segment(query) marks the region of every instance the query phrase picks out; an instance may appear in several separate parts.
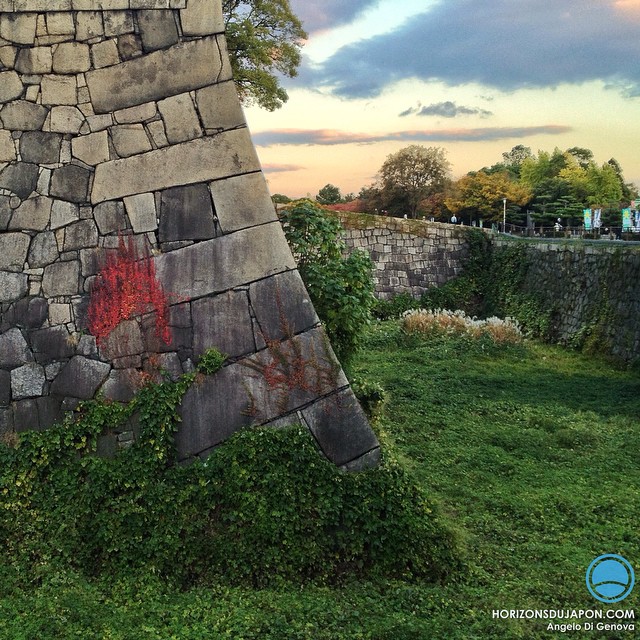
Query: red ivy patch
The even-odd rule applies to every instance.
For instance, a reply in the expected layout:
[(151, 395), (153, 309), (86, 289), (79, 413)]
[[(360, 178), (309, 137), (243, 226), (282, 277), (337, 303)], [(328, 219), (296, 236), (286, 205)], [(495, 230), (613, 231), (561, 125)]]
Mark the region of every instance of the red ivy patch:
[(118, 249), (107, 253), (106, 262), (95, 279), (91, 288), (88, 316), (88, 329), (97, 339), (99, 344), (123, 321), (143, 313), (155, 312), (156, 320), (156, 333), (167, 345), (171, 339), (168, 321), (169, 310), (168, 299), (156, 276), (155, 263), (149, 256), (139, 256), (135, 248), (132, 236), (128, 236), (127, 243), (120, 235)]

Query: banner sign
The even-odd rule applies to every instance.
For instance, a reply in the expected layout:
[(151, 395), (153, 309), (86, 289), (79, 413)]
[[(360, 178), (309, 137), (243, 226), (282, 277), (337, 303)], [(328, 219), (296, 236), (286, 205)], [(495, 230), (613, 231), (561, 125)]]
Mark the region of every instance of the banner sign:
[(626, 208), (622, 210), (622, 231), (628, 231), (632, 228), (631, 215), (631, 208)]
[(590, 230), (592, 226), (592, 222), (591, 209), (584, 209), (583, 212), (584, 226), (585, 230)]
[(596, 230), (597, 229), (601, 228), (601, 209), (595, 209), (594, 211), (593, 222), (593, 226)]

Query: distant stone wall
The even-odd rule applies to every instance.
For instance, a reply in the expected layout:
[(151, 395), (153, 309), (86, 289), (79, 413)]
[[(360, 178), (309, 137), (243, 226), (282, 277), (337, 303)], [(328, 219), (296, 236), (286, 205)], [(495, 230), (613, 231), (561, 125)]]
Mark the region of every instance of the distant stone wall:
[[(175, 377), (194, 368), (194, 362), (211, 346), (230, 356), (224, 369), (193, 387), (184, 400), (177, 442), (180, 459), (205, 454), (244, 425), (292, 422), (306, 424), (329, 459), (349, 469), (376, 463), (379, 451), (377, 442), (327, 342), (276, 217), (231, 76), (220, 0), (0, 0), (0, 433), (48, 427), (81, 401), (98, 395), (127, 402), (146, 381), (164, 371)], [(90, 310), (119, 321), (101, 337)], [(130, 276), (121, 281), (114, 277), (117, 269)]]
[(468, 254), (468, 242), (465, 228), (456, 225), (361, 214), (341, 213), (337, 214), (345, 230), (345, 240), (349, 249), (357, 248), (366, 250), (374, 263), (374, 279), (376, 296), (381, 299), (388, 299), (399, 293), (408, 293), (417, 298), (430, 288), (440, 286), (461, 273), (464, 261)]
[(573, 242), (554, 243), (493, 239), (494, 251), (516, 246), (521, 248), (526, 271), (522, 292), (530, 294), (537, 300), (542, 308), (550, 312), (552, 319), (549, 337), (559, 342), (579, 345), (589, 341), (594, 349), (629, 362), (640, 359), (640, 247), (606, 242), (585, 244)]

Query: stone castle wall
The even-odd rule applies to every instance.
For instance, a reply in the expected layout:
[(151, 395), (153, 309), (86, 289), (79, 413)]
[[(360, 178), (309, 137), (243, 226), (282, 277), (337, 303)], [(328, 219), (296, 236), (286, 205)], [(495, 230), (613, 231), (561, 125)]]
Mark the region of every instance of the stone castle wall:
[(381, 299), (388, 299), (400, 293), (407, 293), (418, 299), (428, 288), (440, 286), (461, 273), (464, 261), (468, 255), (468, 243), (465, 228), (456, 225), (361, 214), (337, 213), (345, 231), (345, 241), (349, 249), (365, 249), (370, 256), (374, 265), (374, 279), (376, 296)]
[[(162, 369), (174, 377), (193, 368), (195, 361), (211, 346), (229, 355), (225, 368), (190, 390), (182, 406), (182, 423), (177, 439), (180, 459), (204, 454), (245, 424), (295, 422), (306, 423), (327, 456), (337, 464), (353, 468), (376, 462), (379, 447), (323, 334), (276, 217), (231, 77), (220, 0), (0, 0), (0, 432), (46, 428), (79, 402), (99, 395), (122, 402)], [(164, 319), (170, 338), (161, 340), (156, 330), (160, 309), (151, 307), (124, 315), (121, 323), (100, 342), (93, 334), (88, 309), (106, 264), (124, 252), (148, 265), (148, 277), (170, 301)]]

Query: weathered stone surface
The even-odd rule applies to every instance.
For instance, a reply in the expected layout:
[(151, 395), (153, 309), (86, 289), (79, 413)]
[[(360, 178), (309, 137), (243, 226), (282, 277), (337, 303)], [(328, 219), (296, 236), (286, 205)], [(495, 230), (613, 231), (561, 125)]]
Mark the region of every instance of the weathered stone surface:
[[(127, 33), (133, 32), (134, 28), (133, 21), (133, 15), (131, 11), (123, 10), (111, 10), (103, 12), (104, 31), (106, 36), (118, 36)], [(121, 7), (122, 9), (126, 9), (128, 7)]]
[[(11, 402), (11, 376), (9, 371), (0, 370), (0, 407), (5, 407)], [(4, 432), (2, 421), (2, 417), (3, 410), (0, 408), (0, 438)]]
[(178, 32), (174, 17), (172, 12), (160, 10), (143, 10), (138, 12), (137, 16), (143, 48), (147, 52), (163, 49), (178, 43)]
[(340, 466), (340, 470), (348, 472), (357, 472), (376, 467), (379, 463), (381, 458), (381, 449), (378, 447), (347, 463)]
[(66, 106), (56, 106), (52, 107), (50, 117), (48, 129), (53, 132), (77, 134), (80, 130), (85, 122), (85, 117), (77, 107), (73, 106)]
[(346, 389), (338, 393), (316, 402), (302, 411), (305, 420), (327, 458), (339, 466), (344, 465), (378, 448), (379, 444), (368, 423), (364, 413), (350, 389)]
[(194, 356), (199, 357), (209, 348), (213, 347), (233, 358), (255, 352), (255, 346), (248, 300), (246, 291), (229, 291), (222, 294), (197, 300), (192, 303), (192, 309), (194, 336)]
[(0, 45), (0, 64), (4, 66), (7, 69), (13, 69), (15, 64), (15, 60), (17, 56), (18, 48), (14, 46), (10, 45)]
[(77, 86), (75, 76), (45, 75), (42, 80), (41, 85), (42, 104), (47, 105), (75, 105), (77, 102)]
[(78, 261), (67, 261), (52, 264), (47, 266), (44, 270), (42, 286), (45, 296), (49, 298), (53, 297), (69, 295), (75, 295), (79, 293), (79, 286), (80, 266)]
[(75, 354), (75, 348), (71, 336), (65, 326), (56, 326), (48, 328), (40, 329), (31, 332), (30, 339), (36, 361), (42, 365), (60, 361), (69, 358)]
[(72, 74), (81, 73), (87, 71), (91, 68), (89, 45), (78, 42), (64, 42), (57, 46), (53, 55), (53, 72), (60, 74)]
[(115, 119), (118, 124), (128, 124), (141, 123), (155, 117), (157, 112), (156, 102), (150, 102), (143, 104), (116, 111), (114, 114)]
[(184, 34), (190, 36), (203, 36), (211, 34), (220, 33), (224, 32), (224, 22), (222, 12), (222, 5), (217, 2), (211, 2), (207, 0), (189, 0), (185, 9), (180, 11), (180, 18), (182, 29)]
[(10, 132), (5, 130), (0, 130), (0, 163), (8, 162), (12, 162), (16, 160), (15, 146)]
[(125, 158), (152, 150), (152, 146), (142, 124), (128, 124), (115, 126), (111, 128), (111, 137), (116, 152), (120, 158)]
[(143, 54), (142, 43), (140, 37), (133, 33), (120, 36), (117, 40), (117, 46), (120, 59), (124, 61), (130, 60), (140, 56)]
[(104, 33), (104, 29), (102, 21), (102, 13), (99, 11), (83, 11), (76, 14), (76, 39), (80, 41), (90, 40), (102, 36)]
[(37, 196), (23, 201), (23, 202), (14, 212), (9, 227), (11, 229), (15, 229), (41, 231), (49, 224), (52, 204), (51, 199), (43, 196)]
[(0, 235), (0, 270), (21, 272), (23, 270), (30, 242), (30, 237), (24, 233), (4, 233)]
[(71, 14), (72, 3), (68, 0), (41, 0), (42, 7), (38, 11), (47, 11), (46, 20), (47, 32), (52, 35), (74, 35), (75, 31), (75, 27), (72, 12)]
[(52, 52), (51, 47), (41, 47), (21, 48), (17, 56), (15, 67), (18, 72), (22, 74), (47, 74), (52, 72)]
[(62, 200), (54, 200), (51, 209), (51, 221), (50, 225), (51, 229), (57, 229), (67, 225), (79, 219), (79, 206), (71, 202), (67, 202)]
[(210, 188), (214, 203), (216, 213), (222, 230), (226, 233), (276, 220), (277, 216), (263, 174), (260, 172), (236, 177), (210, 183)]
[(9, 190), (23, 200), (27, 198), (36, 188), (38, 176), (38, 166), (27, 162), (18, 162), (6, 166), (0, 173), (0, 187)]
[(48, 109), (42, 105), (24, 100), (17, 100), (12, 102), (5, 104), (0, 111), (0, 119), (5, 129), (17, 131), (41, 130), (48, 113)]
[(266, 341), (283, 339), (307, 330), (318, 324), (319, 320), (298, 271), (290, 271), (259, 281), (250, 285), (249, 294), (261, 336)]
[(86, 219), (71, 224), (65, 228), (63, 251), (70, 251), (87, 248), (96, 247), (98, 243), (98, 230), (94, 220)]
[(50, 195), (65, 201), (76, 203), (82, 203), (87, 202), (88, 198), (89, 183), (93, 172), (79, 166), (69, 164), (54, 170), (52, 176), (50, 188)]
[(0, 231), (4, 231), (8, 229), (11, 217), (12, 217), (12, 210), (10, 204), (11, 197), (5, 196), (0, 196)]
[(21, 331), (17, 328), (13, 328), (0, 335), (0, 366), (5, 369), (12, 369), (34, 360), (33, 356)]
[(72, 155), (88, 165), (93, 166), (109, 160), (109, 154), (108, 135), (106, 131), (102, 131), (83, 136), (77, 137), (72, 140)]
[(153, 231), (157, 228), (157, 215), (154, 195), (151, 192), (137, 195), (124, 198), (124, 205), (134, 233), (143, 233)]
[(43, 394), (46, 381), (45, 375), (43, 367), (35, 363), (31, 362), (11, 370), (11, 382), (12, 398), (15, 400), (38, 397)]
[(183, 240), (199, 240), (212, 238), (216, 236), (213, 208), (209, 191), (205, 183), (183, 187), (177, 187), (163, 191), (161, 195), (159, 237), (161, 242), (169, 242)]
[(237, 287), (276, 273), (296, 268), (279, 223), (275, 223), (202, 242), (155, 258), (158, 277), (167, 292), (171, 292), (191, 298), (196, 298)]
[(55, 379), (51, 386), (51, 393), (55, 395), (75, 397), (81, 399), (91, 399), (97, 390), (107, 377), (111, 369), (109, 364), (81, 356), (74, 356)]
[[(213, 37), (181, 43), (163, 51), (159, 51), (110, 67), (91, 71), (86, 74), (88, 86), (96, 113), (104, 113), (164, 98), (176, 94), (210, 85), (221, 79), (230, 79), (231, 75), (227, 55), (221, 56), (220, 46), (223, 44)], [(185, 58), (191, 62), (187, 67), (182, 63)]]
[[(27, 329), (34, 329), (40, 327), (46, 321), (48, 305), (45, 299), (41, 297), (32, 297), (28, 298), (22, 298), (13, 304), (6, 315), (6, 321), (9, 326), (18, 326)], [(0, 285), (0, 292), (3, 290)]]
[(24, 89), (23, 85), (18, 75), (15, 71), (4, 71), (0, 73), (0, 103), (6, 103), (20, 98)]
[(165, 124), (165, 130), (167, 139), (170, 144), (174, 144), (200, 137), (202, 134), (198, 117), (191, 97), (187, 92), (176, 96), (172, 96), (164, 100), (158, 101), (158, 108)]
[(57, 164), (60, 160), (60, 155), (62, 140), (62, 135), (58, 133), (43, 132), (37, 131), (28, 131), (23, 133), (20, 139), (20, 151), (23, 162), (39, 164)]
[(98, 226), (100, 233), (104, 235), (123, 230), (128, 227), (128, 222), (123, 202), (117, 201), (110, 201), (101, 203), (94, 208), (94, 218)]
[(54, 233), (50, 231), (45, 231), (36, 235), (32, 240), (28, 255), (29, 268), (41, 268), (54, 262), (58, 256), (58, 248)]
[(96, 203), (139, 193), (156, 191), (175, 186), (209, 181), (259, 170), (260, 165), (248, 133), (247, 129), (240, 129), (213, 136), (190, 141), (129, 158), (125, 158), (101, 164), (97, 167), (92, 194), (92, 202)]
[(106, 399), (124, 403), (128, 402), (133, 398), (135, 394), (145, 383), (142, 372), (132, 368), (126, 369), (116, 369), (111, 371), (107, 379), (101, 388), (101, 392)]
[(112, 39), (92, 44), (91, 51), (94, 67), (98, 69), (115, 65), (120, 62), (119, 54), (116, 41)]
[(0, 37), (13, 43), (27, 45), (33, 45), (35, 40), (37, 19), (37, 14), (33, 13), (4, 13), (0, 15)]
[(211, 85), (196, 91), (196, 99), (197, 107), (205, 129), (210, 130), (227, 130), (242, 126), (245, 122), (245, 117), (239, 102), (234, 82), (230, 80), (219, 84)]
[(121, 322), (104, 340), (100, 347), (100, 351), (103, 357), (108, 360), (112, 360), (128, 356), (141, 354), (144, 350), (144, 346), (139, 323), (135, 320), (127, 320)]

